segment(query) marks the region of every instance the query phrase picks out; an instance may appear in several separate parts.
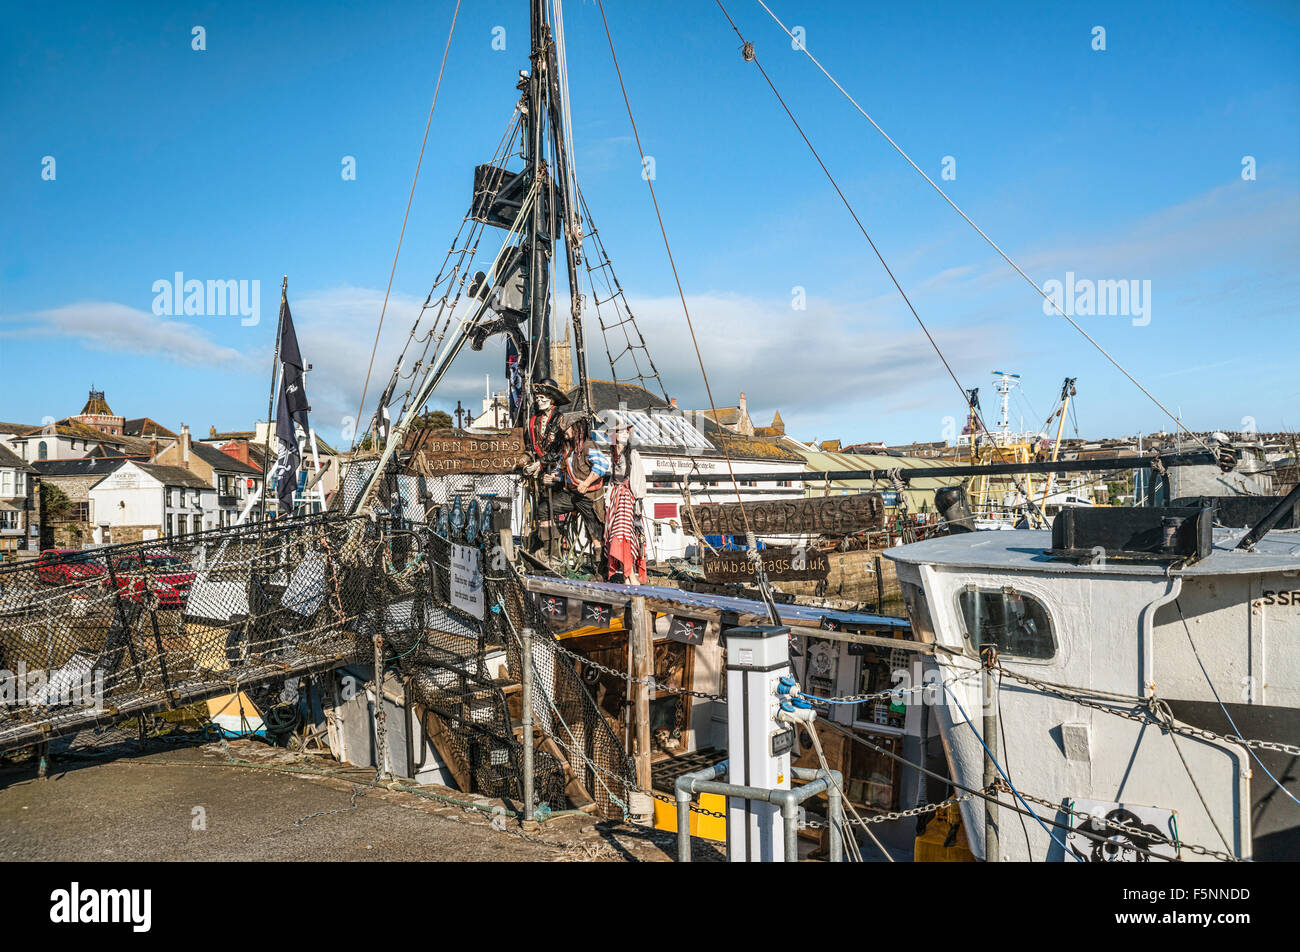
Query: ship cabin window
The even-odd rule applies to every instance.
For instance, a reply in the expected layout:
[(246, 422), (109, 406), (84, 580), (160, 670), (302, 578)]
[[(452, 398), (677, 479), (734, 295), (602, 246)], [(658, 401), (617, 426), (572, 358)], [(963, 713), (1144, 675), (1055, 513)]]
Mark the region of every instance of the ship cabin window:
[(971, 648), (978, 651), (981, 644), (994, 644), (1000, 652), (1009, 656), (1037, 660), (1049, 660), (1055, 656), (1056, 644), (1051, 619), (1044, 605), (1036, 598), (1016, 591), (1012, 588), (986, 589), (969, 586), (959, 593), (958, 602), (967, 641)]

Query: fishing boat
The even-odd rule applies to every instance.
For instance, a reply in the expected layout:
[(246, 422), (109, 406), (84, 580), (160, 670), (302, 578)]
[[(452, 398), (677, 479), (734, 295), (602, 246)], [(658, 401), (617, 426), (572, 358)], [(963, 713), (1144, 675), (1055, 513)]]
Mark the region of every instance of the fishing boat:
[[(943, 687), (934, 707), (953, 781), (983, 790), (991, 780), (1003, 782), (1001, 803), (1038, 813), (1057, 827), (1003, 809), (989, 822), (984, 802), (968, 799), (961, 806), (972, 849), (981, 858), (1010, 860), (1293, 859), (1300, 848), (1300, 805), (1293, 792), (1300, 758), (1300, 530), (1294, 491), (1288, 498), (1250, 497), (1250, 526), (1216, 527), (1228, 507), (1067, 509), (1052, 529), (961, 533), (891, 549), (915, 634), (938, 649), (933, 656)], [(1069, 835), (1083, 825), (1105, 837), (1089, 842)], [(1040, 791), (1070, 791), (1043, 798)]]

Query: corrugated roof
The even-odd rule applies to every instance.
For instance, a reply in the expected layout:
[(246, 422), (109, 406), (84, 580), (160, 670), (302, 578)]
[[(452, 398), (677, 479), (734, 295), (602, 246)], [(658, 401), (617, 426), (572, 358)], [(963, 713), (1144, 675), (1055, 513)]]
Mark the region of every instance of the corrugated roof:
[[(868, 454), (848, 454), (810, 450), (792, 441), (787, 441), (787, 446), (804, 459), (808, 469), (814, 472), (827, 472), (839, 470), (892, 469), (922, 469), (934, 466), (936, 461), (921, 458)], [(914, 512), (922, 509), (922, 503), (928, 511), (934, 509), (933, 496), (936, 489), (961, 483), (960, 477), (917, 477), (908, 480), (906, 494), (909, 509)], [(852, 479), (848, 480), (830, 480), (829, 487), (832, 493), (850, 491), (857, 492), (875, 490), (889, 491), (893, 489), (886, 480)], [(826, 483), (813, 478), (806, 481), (805, 486), (809, 495), (816, 496), (826, 495)]]

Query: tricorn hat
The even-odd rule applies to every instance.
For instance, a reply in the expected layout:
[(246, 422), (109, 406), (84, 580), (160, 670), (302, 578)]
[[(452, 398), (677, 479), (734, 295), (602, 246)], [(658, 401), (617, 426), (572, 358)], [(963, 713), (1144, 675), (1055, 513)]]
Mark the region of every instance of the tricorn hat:
[(579, 410), (562, 413), (560, 419), (561, 424), (565, 429), (578, 423), (585, 423), (590, 427), (591, 417), (586, 411)]
[(547, 377), (533, 383), (534, 394), (545, 394), (558, 406), (568, 405), (570, 401), (553, 378)]

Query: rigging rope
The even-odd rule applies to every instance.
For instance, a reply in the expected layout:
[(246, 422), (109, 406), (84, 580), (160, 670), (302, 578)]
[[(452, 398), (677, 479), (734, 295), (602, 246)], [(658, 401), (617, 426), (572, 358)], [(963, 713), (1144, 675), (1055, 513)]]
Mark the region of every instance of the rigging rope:
[[(753, 62), (814, 157), (886, 272), (962, 395), (963, 402), (967, 401), (968, 390), (963, 386), (925, 323), (922, 319), (860, 219), (857, 213), (788, 106), (754, 52), (752, 45), (745, 38), (720, 0), (714, 0), (744, 46), (745, 60)], [(1036, 518), (1046, 521), (1018, 474), (1011, 474), (1017, 489), (1026, 502), (1026, 506)], [(978, 407), (970, 406), (971, 411), (978, 420), (985, 433), (990, 432)]]
[(389, 299), (406, 226), (410, 211), (434, 112), (436, 105), (460, 6), (460, 0), (456, 0), (450, 27), (443, 53), (438, 75), (412, 183), (386, 290), (361, 397), (356, 423), (353, 427), (353, 433), (349, 453), (355, 448), (358, 428), (364, 412), (365, 399)]
[[(747, 537), (750, 558), (754, 561), (756, 577), (774, 624), (781, 625), (781, 620), (770, 591), (770, 586), (759, 555), (752, 527), (741, 496), (732, 461), (723, 436), (717, 442), (723, 453), (731, 479)], [(677, 270), (651, 176), (643, 175), (648, 187), (682, 306), (715, 423), (718, 421), (718, 414), (682, 285)], [(597, 0), (612, 58), (642, 164), (645, 169), (645, 156), (615, 51), (602, 0)]]
[(1099, 343), (1065, 312), (1062, 308), (947, 195), (857, 102), (812, 54), (802, 40), (798, 40), (763, 0), (756, 1), (791, 39), (797, 49), (801, 50), (818, 69), (854, 107), (943, 199), (983, 238), (985, 242), (1047, 301), (1055, 311), (1073, 327), (1181, 429), (1209, 451), (1209, 445), (1193, 433)]

